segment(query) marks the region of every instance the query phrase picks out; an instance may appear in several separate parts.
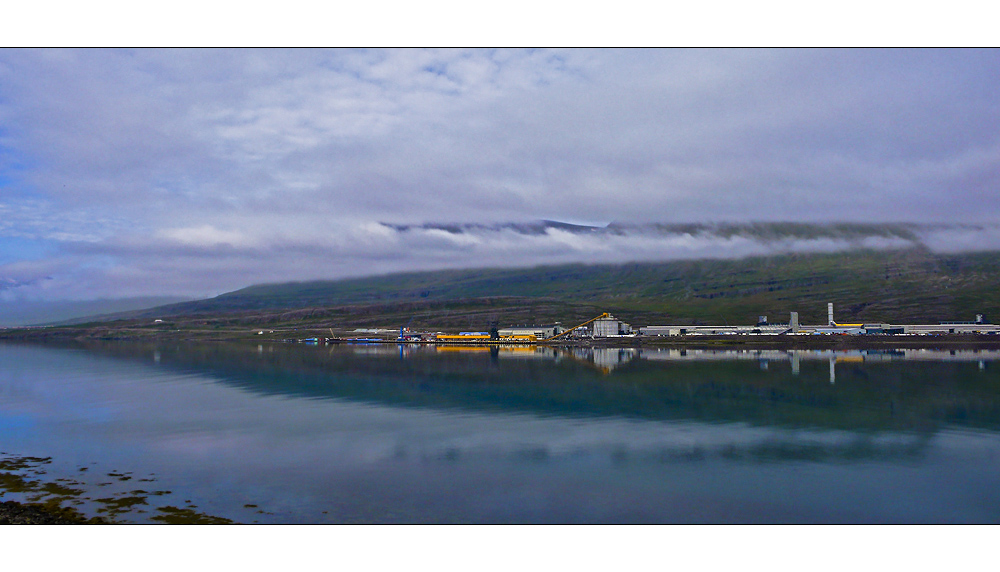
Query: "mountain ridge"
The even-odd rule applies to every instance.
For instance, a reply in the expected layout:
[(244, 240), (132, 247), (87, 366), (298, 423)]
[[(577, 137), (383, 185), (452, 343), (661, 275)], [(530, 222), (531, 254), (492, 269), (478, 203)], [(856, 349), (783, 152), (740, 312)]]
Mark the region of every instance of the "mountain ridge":
[(831, 253), (794, 253), (726, 260), (692, 260), (590, 265), (585, 264), (409, 272), (357, 278), (252, 285), (208, 299), (174, 304), (128, 313), (128, 318), (148, 318), (178, 315), (251, 313), (301, 309), (436, 303), (489, 300), (492, 306), (504, 300), (556, 302), (604, 308), (636, 323), (700, 323), (755, 320), (758, 315), (768, 315), (774, 321), (787, 320), (788, 311), (798, 311), (804, 322), (825, 322), (826, 302), (834, 302), (841, 320), (924, 322), (972, 319), (975, 313), (1000, 318), (1000, 294), (994, 286), (1000, 282), (1000, 252), (941, 254), (917, 246), (901, 250), (859, 250)]

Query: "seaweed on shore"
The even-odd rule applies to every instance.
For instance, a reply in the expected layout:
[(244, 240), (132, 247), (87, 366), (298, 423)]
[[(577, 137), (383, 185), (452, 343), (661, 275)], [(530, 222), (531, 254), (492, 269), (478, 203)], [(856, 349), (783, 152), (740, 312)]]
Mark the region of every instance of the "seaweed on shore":
[(170, 506), (165, 506), (157, 509), (161, 514), (151, 517), (152, 520), (168, 524), (233, 524), (233, 521), (229, 519), (207, 515), (187, 508), (181, 508)]
[[(149, 497), (172, 495), (172, 491), (153, 491), (137, 490), (122, 492), (99, 498), (93, 498), (86, 494), (85, 483), (69, 478), (46, 480), (41, 477), (48, 473), (44, 468), (53, 462), (47, 457), (16, 456), (0, 452), (0, 498), (9, 493), (21, 496), (22, 502), (12, 501), (0, 502), (0, 524), (106, 524), (123, 522), (122, 518), (134, 514), (141, 514), (148, 511), (138, 507), (148, 506)], [(150, 518), (154, 522), (173, 524), (231, 524), (231, 520), (193, 511), (194, 506), (182, 509), (169, 506), (156, 508), (161, 514)], [(90, 503), (97, 506), (96, 516), (88, 517), (78, 509), (66, 505), (71, 503), (78, 506)], [(131, 473), (113, 471), (107, 474), (122, 482), (131, 479)], [(149, 478), (140, 480), (151, 482), (156, 479)], [(99, 486), (105, 483), (95, 483)]]
[(46, 504), (20, 503), (13, 501), (0, 502), (0, 524), (106, 524), (107, 521), (99, 517), (87, 518), (73, 508), (67, 507), (54, 508)]

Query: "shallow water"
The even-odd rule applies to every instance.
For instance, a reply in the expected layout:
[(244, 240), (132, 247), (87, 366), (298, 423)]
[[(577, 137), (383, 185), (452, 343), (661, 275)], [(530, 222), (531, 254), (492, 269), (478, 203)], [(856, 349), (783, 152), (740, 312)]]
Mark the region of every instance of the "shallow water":
[(108, 343), (70, 346), (0, 344), (0, 487), (4, 500), (46, 500), (120, 522), (229, 520), (248, 522), (999, 522), (1000, 514), (1000, 351), (713, 352), (639, 349), (444, 348), (393, 345), (343, 346)]

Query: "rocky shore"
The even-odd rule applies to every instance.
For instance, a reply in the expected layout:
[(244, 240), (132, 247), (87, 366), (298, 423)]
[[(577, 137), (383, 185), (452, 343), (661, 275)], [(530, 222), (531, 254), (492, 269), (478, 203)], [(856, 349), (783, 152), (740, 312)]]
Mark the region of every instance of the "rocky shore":
[(73, 511), (66, 509), (53, 509), (44, 505), (34, 504), (23, 504), (12, 501), (0, 502), (0, 524), (10, 524), (14, 525), (31, 524), (56, 525), (71, 524), (101, 524), (105, 523), (101, 518), (86, 519)]

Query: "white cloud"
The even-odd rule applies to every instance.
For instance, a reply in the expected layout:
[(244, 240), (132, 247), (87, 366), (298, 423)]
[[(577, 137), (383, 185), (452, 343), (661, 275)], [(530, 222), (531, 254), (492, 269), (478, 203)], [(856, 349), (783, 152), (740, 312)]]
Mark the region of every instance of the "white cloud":
[(247, 247), (254, 246), (254, 242), (243, 233), (237, 231), (221, 230), (209, 225), (203, 225), (198, 227), (173, 228), (163, 229), (157, 232), (158, 236), (187, 246), (204, 247), (220, 246)]

